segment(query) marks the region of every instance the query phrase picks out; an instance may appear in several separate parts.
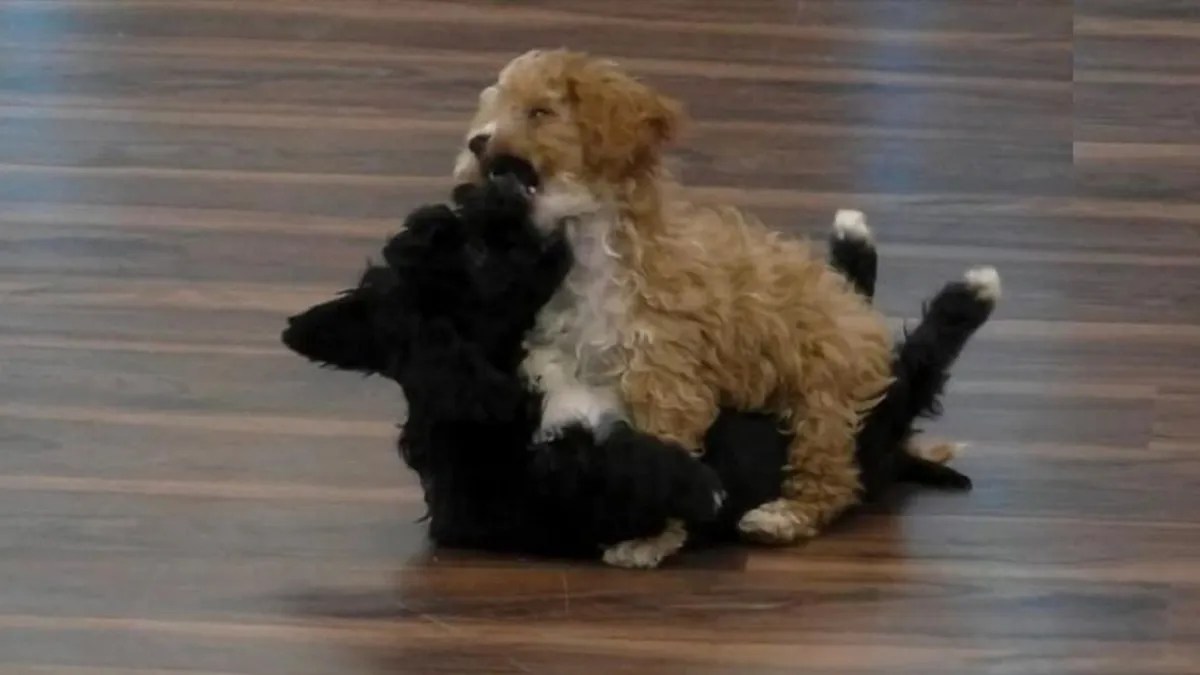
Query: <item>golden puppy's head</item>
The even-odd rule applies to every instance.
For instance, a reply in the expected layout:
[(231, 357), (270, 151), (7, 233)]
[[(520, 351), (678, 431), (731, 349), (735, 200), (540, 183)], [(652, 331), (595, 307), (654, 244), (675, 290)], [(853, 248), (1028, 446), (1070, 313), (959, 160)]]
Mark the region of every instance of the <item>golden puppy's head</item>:
[(481, 92), (477, 111), (455, 167), (455, 178), (464, 182), (480, 179), (492, 157), (512, 155), (530, 162), (544, 182), (563, 176), (588, 183), (618, 183), (642, 176), (658, 167), (663, 149), (676, 135), (684, 117), (681, 106), (620, 70), (614, 63), (563, 49), (530, 51), (510, 61), (501, 71), (496, 82)]

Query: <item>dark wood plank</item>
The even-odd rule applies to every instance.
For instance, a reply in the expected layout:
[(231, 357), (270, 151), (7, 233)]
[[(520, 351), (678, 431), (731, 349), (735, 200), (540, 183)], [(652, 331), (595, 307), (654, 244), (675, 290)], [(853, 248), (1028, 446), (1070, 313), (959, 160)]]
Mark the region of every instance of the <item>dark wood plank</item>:
[[(709, 125), (701, 125), (688, 134), (688, 147), (679, 155), (685, 178), (701, 184), (840, 190), (918, 192), (933, 190), (990, 193), (1064, 194), (1070, 189), (1071, 148), (1067, 143), (1049, 144), (1031, 139), (1014, 144), (1006, 139), (989, 140), (965, 135), (948, 138), (942, 132), (900, 133), (882, 136), (856, 132), (850, 127), (823, 125)], [(0, 164), (19, 162), (47, 166), (125, 167), (313, 173), (358, 175), (412, 173), (440, 176), (446, 173), (446, 150), (461, 142), (461, 124), (429, 125), (421, 121), (396, 121), (395, 128), (404, 140), (380, 146), (377, 128), (330, 129), (307, 133), (304, 145), (297, 145), (293, 126), (274, 127), (267, 119), (261, 125), (232, 128), (227, 124), (157, 123), (134, 118), (106, 124), (93, 119), (40, 119), (41, 108), (15, 108), (6, 120), (0, 110), (0, 129), (6, 134), (0, 145)], [(968, 154), (974, 157), (973, 170), (966, 173), (948, 159)], [(812, 161), (796, 163), (796, 155), (816, 148)], [(903, 184), (895, 182), (898, 175), (909, 176)]]
[[(415, 481), (398, 460), (388, 428), (380, 424), (389, 418), (381, 412), (370, 425), (363, 424), (358, 435), (341, 432), (335, 437), (303, 434), (300, 425), (280, 425), (274, 429), (216, 431), (210, 424), (200, 427), (169, 423), (174, 419), (160, 414), (160, 425), (124, 423), (114, 415), (72, 420), (63, 415), (29, 418), (12, 409), (0, 412), (0, 440), (6, 449), (5, 475), (136, 480), (200, 481), (205, 483), (304, 484), (333, 488), (370, 490), (405, 487)], [(399, 420), (400, 405), (388, 411)], [(81, 456), (92, 457), (97, 461), (80, 462)]]
[[(428, 3), (400, 1), (381, 5), (348, 2), (338, 6), (268, 2), (220, 3), (171, 2), (150, 4), (135, 13), (97, 3), (19, 3), (11, 12), (14, 28), (26, 21), (58, 25), (60, 34), (78, 40), (120, 34), (128, 38), (240, 38), (339, 44), (443, 48), (445, 34), (468, 24), (479, 28), (470, 48), (477, 51), (508, 53), (517, 45), (538, 44), (550, 30), (563, 42), (584, 50), (617, 51), (630, 58), (694, 59), (697, 39), (727, 62), (812, 66), (824, 69), (851, 68), (891, 71), (918, 70), (923, 73), (994, 75), (1023, 79), (1070, 78), (1071, 67), (1069, 30), (1034, 36), (997, 31), (998, 26), (955, 25), (939, 30), (904, 30), (893, 24), (865, 25), (858, 16), (851, 26), (833, 25), (834, 15), (819, 23), (815, 14), (838, 6), (808, 2), (806, 21), (754, 22), (744, 13), (737, 21), (708, 22), (698, 13), (652, 19), (547, 6), (500, 7), (489, 3)], [(29, 38), (18, 29), (0, 33), (0, 38), (12, 44)], [(905, 50), (905, 63), (892, 62), (886, 54)], [(690, 39), (662, 39), (676, 36), (685, 30)], [(962, 58), (943, 58), (948, 49)], [(978, 9), (960, 17), (979, 18)], [(1046, 67), (1056, 61), (1057, 71)]]
[(1078, 86), (1076, 92), (1076, 158), (1080, 168), (1078, 182), (1083, 194), (1111, 197), (1135, 196), (1171, 203), (1194, 203), (1200, 195), (1200, 164), (1197, 160), (1198, 128), (1196, 110), (1200, 100), (1196, 93), (1197, 74), (1195, 65), (1200, 57), (1200, 23), (1177, 2), (1127, 3), (1106, 1), (1084, 3), (1076, 29)]
[[(105, 41), (62, 44), (44, 51), (10, 50), (5, 55), (8, 76), (0, 81), (0, 103), (53, 102), (75, 104), (111, 102), (116, 95), (134, 104), (294, 111), (308, 107), (334, 107), (358, 111), (383, 108), (421, 116), (470, 115), (479, 88), (494, 79), (496, 70), (513, 55), (507, 51), (450, 53), (432, 50), (331, 46), (325, 52), (284, 42), (275, 49), (246, 40), (153, 40), (145, 45)], [(1022, 135), (1065, 143), (1070, 129), (1070, 80), (1013, 82), (1015, 96), (998, 89), (1004, 78), (971, 77), (810, 69), (689, 61), (632, 59), (628, 66), (654, 79), (665, 90), (687, 101), (695, 117), (762, 121), (867, 124), (889, 127), (983, 132), (1019, 122), (1030, 123)], [(735, 104), (738, 100), (772, 100), (770, 107), (750, 109)], [(274, 103), (257, 106), (223, 103), (233, 97), (241, 101), (265, 98)], [(716, 84), (733, 96), (705, 96)]]

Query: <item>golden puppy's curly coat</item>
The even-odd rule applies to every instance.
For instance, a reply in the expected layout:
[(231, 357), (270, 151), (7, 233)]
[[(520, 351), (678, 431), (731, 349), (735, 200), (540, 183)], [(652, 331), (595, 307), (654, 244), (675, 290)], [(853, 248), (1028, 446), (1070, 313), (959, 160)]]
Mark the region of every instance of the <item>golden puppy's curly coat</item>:
[[(776, 411), (796, 433), (783, 499), (746, 514), (739, 527), (747, 539), (786, 544), (811, 535), (858, 500), (860, 486), (854, 459), (854, 437), (863, 414), (876, 403), (890, 382), (891, 335), (884, 318), (804, 242), (783, 237), (735, 208), (702, 206), (688, 201), (662, 165), (663, 150), (677, 137), (685, 115), (680, 105), (643, 84), (611, 62), (568, 50), (533, 50), (513, 59), (484, 92), (454, 172), (459, 180), (478, 179), (491, 158), (508, 153), (531, 161), (543, 179), (536, 198), (536, 218), (543, 227), (564, 227), (576, 252), (577, 265), (559, 293), (545, 308), (531, 337), (525, 369), (547, 392), (542, 434), (552, 435), (569, 420), (584, 419), (601, 429), (607, 420), (628, 417), (637, 428), (698, 450), (721, 405)], [(674, 526), (658, 538), (621, 544), (605, 554), (610, 564), (653, 567), (682, 544), (686, 533)]]

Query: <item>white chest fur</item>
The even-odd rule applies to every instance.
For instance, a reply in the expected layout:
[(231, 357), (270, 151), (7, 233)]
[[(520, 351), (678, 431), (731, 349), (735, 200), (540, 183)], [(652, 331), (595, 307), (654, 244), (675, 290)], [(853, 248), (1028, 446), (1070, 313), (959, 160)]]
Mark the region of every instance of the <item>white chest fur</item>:
[(526, 375), (546, 393), (540, 437), (552, 437), (568, 423), (581, 422), (602, 433), (615, 421), (625, 418), (616, 384), (620, 373), (619, 323), (626, 315), (626, 303), (616, 275), (617, 258), (608, 241), (617, 216), (606, 208), (595, 208), (560, 220), (575, 258), (573, 266), (560, 288), (538, 314), (535, 325), (526, 339), (528, 354), (522, 366)]

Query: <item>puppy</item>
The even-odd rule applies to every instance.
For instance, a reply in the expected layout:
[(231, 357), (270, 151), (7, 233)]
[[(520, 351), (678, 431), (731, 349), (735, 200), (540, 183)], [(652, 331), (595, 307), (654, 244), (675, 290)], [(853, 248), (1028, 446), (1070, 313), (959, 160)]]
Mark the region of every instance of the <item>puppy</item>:
[[(457, 210), (444, 205), (422, 207), (407, 219), (404, 230), (384, 245), (383, 264), (370, 264), (356, 288), (290, 319), (281, 339), (289, 348), (311, 359), (341, 369), (383, 374), (398, 381), (407, 396), (410, 411), (398, 446), (405, 461), (421, 478), (428, 510), (430, 537), (439, 544), (548, 555), (597, 555), (604, 546), (660, 532), (671, 518), (700, 527), (713, 523), (725, 494), (713, 471), (675, 447), (616, 423), (599, 443), (588, 426), (570, 425), (554, 438), (532, 443), (541, 415), (541, 392), (518, 371), (524, 350), (522, 340), (538, 310), (561, 284), (571, 258), (561, 236), (537, 231), (528, 219), (526, 195), (531, 187), (503, 179), (478, 188), (456, 190)], [(776, 455), (764, 463), (775, 467), (781, 458)]]
[[(628, 552), (611, 544), (659, 533), (670, 518), (685, 521), (693, 543), (732, 539), (740, 519), (755, 507), (778, 498), (790, 437), (771, 414), (724, 410), (707, 433), (704, 462), (720, 476), (721, 485), (686, 455), (618, 423), (601, 443), (586, 426), (576, 424), (548, 443), (530, 442), (541, 416), (540, 392), (518, 373), (523, 351), (521, 336), (561, 280), (570, 257), (560, 238), (536, 232), (523, 216), (524, 196), (494, 187), (458, 190), (459, 211), (440, 206), (419, 209), (384, 249), (385, 265), (371, 265), (356, 288), (291, 318), (282, 339), (294, 351), (331, 367), (390, 376), (402, 385), (411, 404), (400, 445), (401, 455), (422, 479), (433, 540), (440, 544), (549, 555), (594, 555), (607, 544), (609, 563), (628, 564)], [(866, 484), (877, 494), (897, 479), (964, 490), (971, 482), (952, 469), (904, 452), (915, 417), (933, 412), (947, 368), (972, 331), (985, 320), (991, 306), (961, 284), (950, 284), (934, 300), (928, 315), (896, 357), (897, 380), (886, 398), (896, 404), (877, 408), (859, 436), (859, 456)], [(869, 292), (873, 291), (875, 252), (870, 240), (833, 237), (832, 259)], [(727, 497), (713, 519), (715, 493)], [(648, 559), (637, 566), (655, 566), (659, 561)]]
[[(533, 50), (510, 61), (482, 94), (454, 170), (456, 180), (482, 181), (496, 157), (514, 155), (531, 163), (544, 184), (535, 198), (535, 222), (543, 229), (563, 228), (576, 259), (564, 283), (538, 315), (522, 368), (546, 389), (540, 437), (554, 438), (568, 422), (583, 422), (603, 434), (606, 420), (629, 420), (636, 429), (700, 453), (704, 435), (724, 407), (769, 412), (783, 421), (792, 438), (781, 497), (745, 516), (740, 526), (744, 538), (779, 545), (810, 536), (863, 497), (864, 487), (856, 457), (856, 434), (892, 383), (892, 337), (885, 320), (849, 282), (801, 241), (786, 238), (732, 207), (704, 207), (688, 201), (663, 167), (662, 156), (685, 122), (682, 107), (606, 61), (568, 50)], [(662, 541), (646, 540), (623, 548), (632, 561), (668, 555), (679, 538), (670, 532)]]

